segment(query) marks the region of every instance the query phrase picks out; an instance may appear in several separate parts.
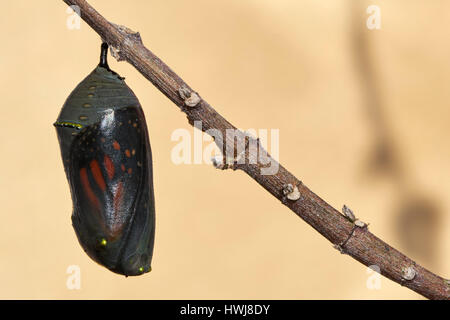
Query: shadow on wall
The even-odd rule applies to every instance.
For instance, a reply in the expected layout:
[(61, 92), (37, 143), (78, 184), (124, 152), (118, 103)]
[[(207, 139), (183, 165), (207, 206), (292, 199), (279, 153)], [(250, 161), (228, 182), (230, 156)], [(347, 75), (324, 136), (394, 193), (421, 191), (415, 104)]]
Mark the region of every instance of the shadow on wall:
[(378, 73), (370, 56), (369, 41), (369, 29), (360, 27), (362, 19), (367, 19), (366, 10), (370, 3), (352, 1), (353, 21), (351, 33), (356, 71), (362, 87), (364, 113), (367, 117), (373, 139), (373, 146), (367, 157), (363, 173), (373, 179), (381, 176), (389, 180), (394, 186), (393, 198), (397, 200), (392, 205), (392, 212), (388, 213), (392, 220), (392, 224), (399, 239), (406, 250), (406, 254), (410, 255), (424, 263), (434, 265), (439, 262), (437, 258), (439, 242), (440, 223), (442, 219), (441, 211), (437, 202), (433, 196), (413, 187), (419, 186), (414, 177), (414, 172), (409, 171), (405, 162), (400, 156), (398, 145), (388, 125), (387, 115), (384, 111), (386, 107), (383, 101), (382, 86), (382, 75)]

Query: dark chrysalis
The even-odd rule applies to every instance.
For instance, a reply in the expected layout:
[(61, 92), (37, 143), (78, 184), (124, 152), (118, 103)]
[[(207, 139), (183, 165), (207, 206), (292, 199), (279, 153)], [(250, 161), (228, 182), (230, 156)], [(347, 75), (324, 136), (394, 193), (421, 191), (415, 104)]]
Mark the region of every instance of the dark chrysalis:
[(66, 174), (70, 187), (73, 204), (72, 223), (80, 243), (85, 251), (93, 260), (114, 272), (128, 276), (139, 275), (151, 271), (151, 262), (154, 242), (155, 222), (151, 151), (146, 123), (143, 111), (137, 98), (121, 77), (109, 68), (107, 62), (108, 44), (102, 43), (100, 63), (73, 91), (66, 100), (55, 124)]

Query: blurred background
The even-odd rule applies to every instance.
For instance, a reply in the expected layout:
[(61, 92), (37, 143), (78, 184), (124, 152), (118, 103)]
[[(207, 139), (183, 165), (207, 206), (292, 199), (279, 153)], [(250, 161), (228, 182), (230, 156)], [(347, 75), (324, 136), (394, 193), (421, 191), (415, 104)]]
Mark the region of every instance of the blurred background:
[[(364, 221), (369, 223), (372, 232), (437, 274), (450, 279), (450, 149), (448, 141), (450, 134), (450, 62), (450, 2), (442, 0), (353, 1), (277, 0), (156, 0), (146, 1), (90, 0), (90, 4), (111, 21), (140, 32), (145, 44), (239, 129), (280, 129), (280, 162), (338, 211), (345, 203)], [(53, 124), (67, 96), (98, 63), (100, 39), (83, 21), (79, 30), (67, 28), (68, 10), (63, 1), (32, 1), (18, 0), (1, 3), (5, 14), (0, 21), (3, 36), (0, 64), (1, 73), (0, 180), (0, 299), (419, 299), (423, 297), (384, 278), (376, 288), (367, 284), (373, 275), (366, 267), (335, 250), (331, 244), (242, 172), (220, 171), (207, 164), (175, 165), (171, 160), (171, 149), (178, 143), (170, 140), (173, 131), (182, 127), (193, 132), (183, 113), (127, 63), (109, 59), (111, 68), (123, 76), (139, 98), (146, 114), (153, 153), (157, 223), (152, 273), (139, 277), (121, 277), (96, 264), (82, 251), (71, 225), (71, 200)], [(81, 268), (81, 289), (69, 291), (67, 268), (73, 264)], [(381, 11), (381, 29), (367, 29), (368, 5), (377, 5)]]

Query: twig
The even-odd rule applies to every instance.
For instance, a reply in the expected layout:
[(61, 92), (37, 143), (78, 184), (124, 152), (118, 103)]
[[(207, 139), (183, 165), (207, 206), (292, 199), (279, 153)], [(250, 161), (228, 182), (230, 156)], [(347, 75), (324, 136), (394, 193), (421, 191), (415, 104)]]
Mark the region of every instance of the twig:
[[(427, 270), (384, 242), (368, 231), (367, 226), (360, 221), (352, 221), (333, 208), (304, 185), (293, 175), (280, 165), (277, 173), (272, 175), (261, 175), (261, 168), (266, 167), (259, 163), (253, 164), (248, 158), (250, 153), (245, 153), (246, 162), (242, 164), (235, 162), (230, 166), (226, 164), (218, 167), (223, 168), (229, 167), (244, 171), (253, 179), (331, 242), (343, 253), (347, 254), (367, 266), (377, 265), (382, 275), (430, 299), (450, 299), (450, 286), (448, 281)], [(226, 134), (227, 129), (236, 130), (236, 128), (218, 113), (163, 62), (144, 46), (139, 33), (135, 33), (128, 28), (110, 23), (84, 0), (63, 0), (67, 5), (76, 5), (80, 8), (81, 16), (110, 46), (114, 47), (118, 60), (125, 60), (131, 64), (186, 114), (189, 122), (192, 126), (195, 121), (201, 121), (203, 131), (215, 129), (221, 132), (226, 141), (215, 140), (219, 147), (226, 145), (235, 145), (234, 139), (230, 142)], [(259, 140), (249, 137), (254, 142), (259, 143)], [(243, 132), (238, 131), (240, 135), (245, 136)], [(275, 161), (268, 155), (270, 161)]]

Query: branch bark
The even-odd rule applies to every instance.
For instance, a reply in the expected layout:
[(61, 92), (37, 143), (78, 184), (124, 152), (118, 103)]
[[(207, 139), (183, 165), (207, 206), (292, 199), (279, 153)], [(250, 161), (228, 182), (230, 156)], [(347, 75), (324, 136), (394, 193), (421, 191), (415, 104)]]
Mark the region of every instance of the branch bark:
[[(270, 175), (261, 175), (261, 169), (268, 166), (254, 161), (248, 148), (244, 155), (245, 163), (237, 162), (237, 153), (233, 153), (234, 161), (216, 165), (222, 169), (229, 168), (242, 170), (327, 239), (342, 253), (349, 255), (366, 266), (377, 266), (382, 275), (430, 299), (450, 299), (450, 282), (424, 268), (368, 231), (367, 225), (358, 221), (353, 221), (339, 212), (315, 194), (290, 172), (280, 165), (277, 173)], [(225, 139), (214, 137), (219, 147), (226, 153), (225, 146), (236, 146), (235, 138), (226, 136), (227, 130), (238, 130), (217, 112), (162, 61), (143, 45), (140, 35), (127, 28), (109, 22), (84, 0), (62, 0), (69, 5), (78, 5), (82, 17), (114, 50), (119, 61), (124, 60), (131, 64), (145, 77), (185, 113), (190, 124), (194, 125), (194, 121), (201, 121), (203, 131), (210, 133), (211, 129), (219, 131)], [(252, 142), (259, 146), (259, 140), (248, 136), (244, 132), (238, 131), (238, 139), (245, 139), (247, 148)], [(275, 161), (268, 155), (268, 160)], [(223, 160), (230, 160), (225, 155)]]

